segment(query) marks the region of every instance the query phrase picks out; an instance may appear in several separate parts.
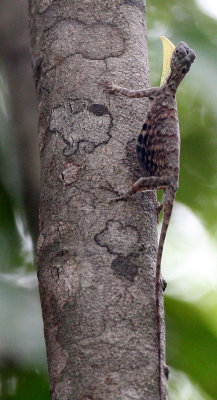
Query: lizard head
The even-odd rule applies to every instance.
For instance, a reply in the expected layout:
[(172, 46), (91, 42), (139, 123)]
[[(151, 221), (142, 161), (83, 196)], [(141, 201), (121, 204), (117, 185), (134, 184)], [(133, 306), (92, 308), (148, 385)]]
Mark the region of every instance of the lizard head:
[(194, 61), (195, 57), (195, 52), (190, 48), (188, 46), (185, 42), (180, 42), (176, 47), (173, 52), (170, 64), (170, 67), (173, 75), (174, 73), (179, 81), (181, 81), (189, 70), (191, 65)]
[(185, 42), (181, 42), (175, 47), (173, 43), (170, 40), (163, 36), (161, 36), (163, 47), (163, 67), (160, 86), (167, 84), (174, 91), (175, 91), (187, 72), (189, 71), (190, 67), (193, 62), (195, 58), (195, 54), (193, 50), (189, 48)]

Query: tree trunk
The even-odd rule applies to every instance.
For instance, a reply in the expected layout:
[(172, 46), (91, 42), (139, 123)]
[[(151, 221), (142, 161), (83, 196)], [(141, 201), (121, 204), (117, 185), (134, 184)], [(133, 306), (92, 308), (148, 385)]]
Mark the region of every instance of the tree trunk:
[(32, 59), (39, 100), (39, 124), (41, 168), (40, 236), (38, 241), (37, 266), (46, 342), (52, 399), (91, 400), (159, 399), (157, 334), (155, 308), (155, 266), (157, 243), (156, 197), (152, 192), (133, 197), (127, 202), (109, 202), (117, 196), (112, 189), (124, 192), (140, 175), (135, 154), (135, 140), (144, 122), (147, 105), (146, 100), (134, 100), (106, 94), (99, 83), (105, 79), (130, 88), (149, 87), (149, 82), (145, 19), (145, 6), (142, 0), (115, 0), (36, 1), (30, 0), (30, 22)]

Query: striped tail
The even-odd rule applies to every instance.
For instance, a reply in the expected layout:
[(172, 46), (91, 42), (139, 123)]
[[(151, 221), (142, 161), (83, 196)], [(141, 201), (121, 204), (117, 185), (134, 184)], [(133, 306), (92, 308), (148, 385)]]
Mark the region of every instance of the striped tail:
[(156, 317), (157, 321), (158, 343), (158, 358), (159, 380), (159, 392), (160, 400), (163, 400), (162, 383), (162, 355), (161, 338), (162, 328), (161, 324), (160, 305), (160, 283), (161, 267), (161, 263), (163, 248), (170, 219), (172, 211), (174, 199), (175, 199), (175, 192), (170, 188), (166, 188), (164, 194), (164, 213), (162, 227), (159, 241), (157, 257), (156, 274)]

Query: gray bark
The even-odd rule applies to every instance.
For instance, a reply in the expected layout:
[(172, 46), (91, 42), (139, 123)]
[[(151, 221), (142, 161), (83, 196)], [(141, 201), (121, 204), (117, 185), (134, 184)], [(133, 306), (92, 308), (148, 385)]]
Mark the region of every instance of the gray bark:
[(30, 18), (32, 58), (39, 99), (39, 124), (41, 167), (40, 235), (38, 240), (37, 265), (47, 351), (51, 393), (52, 399), (95, 400), (158, 399), (158, 359), (155, 305), (155, 266), (157, 242), (156, 196), (152, 193), (138, 195), (126, 202), (109, 203), (117, 195), (109, 189), (109, 184), (122, 192), (128, 188), (140, 174), (135, 156), (135, 139), (143, 124), (147, 107), (146, 101), (111, 96), (104, 92), (100, 82), (105, 79), (130, 88), (150, 86), (148, 66), (145, 19), (145, 6), (142, 0), (115, 0), (36, 1), (30, 0)]

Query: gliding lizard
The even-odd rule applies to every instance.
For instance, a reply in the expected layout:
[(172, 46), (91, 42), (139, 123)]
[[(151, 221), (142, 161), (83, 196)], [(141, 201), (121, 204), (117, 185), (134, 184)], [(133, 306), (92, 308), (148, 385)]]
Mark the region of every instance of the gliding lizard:
[(112, 94), (118, 94), (133, 98), (149, 97), (150, 103), (150, 108), (141, 132), (139, 135), (136, 149), (138, 158), (145, 170), (145, 177), (140, 178), (125, 194), (115, 200), (127, 200), (132, 194), (148, 190), (155, 190), (163, 189), (164, 192), (162, 204), (158, 205), (158, 212), (164, 210), (163, 222), (159, 242), (157, 256), (155, 285), (156, 293), (156, 313), (158, 337), (158, 357), (159, 379), (159, 394), (160, 400), (163, 400), (162, 379), (161, 321), (160, 316), (159, 300), (160, 292), (160, 272), (163, 247), (176, 193), (178, 187), (179, 173), (180, 138), (178, 117), (176, 101), (176, 92), (179, 85), (189, 70), (195, 58), (195, 52), (184, 42), (180, 42), (175, 49), (174, 45), (168, 41), (173, 46), (174, 50), (171, 57), (169, 74), (166, 78), (165, 82), (163, 86), (154, 88), (137, 90), (131, 90), (114, 85), (107, 82), (105, 84), (108, 92)]

